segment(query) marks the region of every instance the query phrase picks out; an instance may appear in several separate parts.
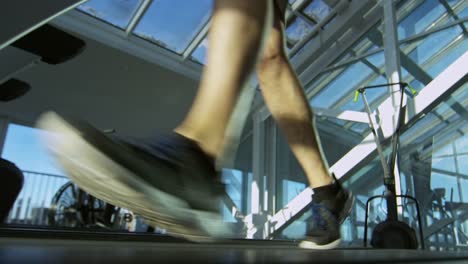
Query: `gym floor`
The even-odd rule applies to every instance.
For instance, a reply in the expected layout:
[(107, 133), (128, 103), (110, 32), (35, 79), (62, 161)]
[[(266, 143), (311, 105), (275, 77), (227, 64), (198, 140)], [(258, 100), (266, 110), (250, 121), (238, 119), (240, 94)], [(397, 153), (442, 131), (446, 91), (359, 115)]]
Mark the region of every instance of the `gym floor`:
[(113, 233), (105, 232), (98, 233), (93, 232), (59, 231), (28, 229), (18, 229), (0, 228), (0, 263), (103, 263), (247, 263), (468, 263), (468, 252), (436, 252), (417, 250), (382, 250), (358, 248), (354, 249), (340, 249), (325, 251), (306, 250), (298, 248), (296, 243), (287, 241), (274, 241), (230, 240), (217, 243), (201, 244), (191, 243), (176, 239), (146, 234)]

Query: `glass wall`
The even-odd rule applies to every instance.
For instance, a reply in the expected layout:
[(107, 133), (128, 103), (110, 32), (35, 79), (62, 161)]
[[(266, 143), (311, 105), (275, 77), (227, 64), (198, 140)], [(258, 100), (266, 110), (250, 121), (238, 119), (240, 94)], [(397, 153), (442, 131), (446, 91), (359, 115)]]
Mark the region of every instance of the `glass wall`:
[[(104, 202), (97, 200), (78, 189), (76, 185), (72, 184), (66, 174), (49, 154), (40, 140), (41, 135), (48, 132), (27, 126), (11, 123), (8, 128), (1, 157), (14, 163), (23, 172), (24, 180), (24, 185), (5, 223), (13, 225), (46, 226), (56, 228), (100, 229), (99, 228), (144, 232), (148, 231), (148, 226), (142, 219), (123, 208), (108, 208)], [(252, 134), (246, 133), (241, 140), (234, 167), (221, 169), (221, 179), (225, 183), (228, 198), (223, 201), (222, 212), (225, 221), (230, 223), (239, 229), (239, 237), (245, 237), (243, 230), (243, 217), (251, 212), (251, 205), (250, 201), (252, 178)], [(106, 209), (113, 212), (112, 223), (104, 223), (103, 215)], [(251, 121), (246, 127), (247, 132), (252, 130)], [(94, 209), (94, 214), (85, 213), (86, 209)], [(163, 229), (156, 229), (156, 233), (164, 233)]]
[[(468, 101), (467, 86), (465, 85), (455, 91), (451, 90), (451, 94), (410, 127), (406, 127), (400, 139), (401, 144), (400, 159), (401, 193), (413, 196), (418, 200), (421, 207), (423, 238), (429, 250), (466, 249), (467, 238), (468, 206), (465, 205), (468, 193), (466, 135), (468, 125), (466, 121), (466, 112)], [(436, 78), (451, 64), (468, 50), (466, 23), (468, 11), (468, 1), (427, 1), (409, 0), (397, 2), (398, 31), (402, 80), (419, 91)], [(383, 23), (379, 22), (343, 53), (340, 57), (317, 74), (315, 78), (305, 86), (312, 107), (339, 110), (364, 111), (364, 105), (360, 97), (357, 103), (353, 101), (354, 90), (367, 85), (383, 84), (387, 82), (385, 61), (383, 48), (384, 38)], [(356, 195), (357, 200), (351, 216), (342, 227), (343, 242), (342, 246), (362, 246), (364, 238), (366, 203), (369, 198), (384, 193), (382, 165), (375, 152), (365, 158), (343, 178), (344, 185)], [(323, 116), (317, 116), (317, 126), (325, 155), (330, 166), (361, 142), (370, 132), (369, 124), (361, 123)], [(369, 205), (368, 240), (374, 226), (384, 220), (388, 214), (384, 199), (375, 199)], [(415, 203), (408, 199), (400, 199), (398, 208), (402, 219), (417, 230), (418, 226)], [(283, 231), (281, 238), (299, 238), (304, 236), (307, 222), (310, 215), (306, 213)], [(276, 161), (278, 165), (296, 162), (283, 139), (279, 135), (278, 142), (279, 146)], [(367, 96), (373, 111), (390, 96), (385, 88), (368, 91)], [(301, 175), (300, 169), (286, 167), (278, 176), (286, 179), (292, 174)], [(390, 156), (390, 149), (387, 142), (384, 148), (385, 156)], [(411, 97), (408, 106), (412, 105)]]
[(403, 190), (415, 196), (419, 201), (423, 218), (424, 236), (427, 246), (434, 250), (467, 248), (468, 244), (467, 228), (468, 220), (468, 169), (467, 165), (468, 149), (468, 123), (466, 116), (468, 105), (468, 84), (465, 84), (445, 99), (421, 120), (404, 132), (401, 139), (401, 170), (405, 177)]

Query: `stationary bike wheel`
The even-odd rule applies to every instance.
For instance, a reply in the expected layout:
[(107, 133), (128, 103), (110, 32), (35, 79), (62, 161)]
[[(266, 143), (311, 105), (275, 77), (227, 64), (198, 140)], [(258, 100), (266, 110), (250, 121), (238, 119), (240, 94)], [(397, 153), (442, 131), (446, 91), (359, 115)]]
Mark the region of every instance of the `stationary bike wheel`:
[(48, 214), (48, 219), (49, 225), (55, 226), (70, 227), (77, 227), (83, 225), (83, 220), (81, 217), (79, 210), (78, 197), (79, 189), (71, 182), (67, 182), (59, 189), (52, 199), (51, 205)]
[(410, 226), (403, 222), (394, 220), (387, 220), (380, 223), (374, 228), (372, 235), (371, 244), (374, 248), (389, 249), (418, 249), (418, 242), (417, 238), (416, 233)]

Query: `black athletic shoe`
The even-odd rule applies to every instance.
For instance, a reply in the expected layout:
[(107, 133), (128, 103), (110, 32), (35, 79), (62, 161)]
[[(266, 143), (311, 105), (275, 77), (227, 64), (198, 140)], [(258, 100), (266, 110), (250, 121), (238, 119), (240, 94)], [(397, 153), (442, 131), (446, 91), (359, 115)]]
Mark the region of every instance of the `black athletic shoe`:
[[(328, 249), (332, 249), (338, 247), (341, 241), (340, 227), (351, 211), (354, 203), (354, 196), (349, 192), (341, 188), (334, 200), (327, 200), (319, 202), (312, 202), (311, 204), (312, 218), (309, 223), (307, 234), (305, 239), (299, 243), (299, 247), (310, 249), (319, 249), (323, 250)], [(330, 208), (339, 208), (335, 211), (331, 210)]]
[(58, 132), (58, 136), (48, 136), (44, 138), (46, 145), (72, 180), (81, 188), (96, 197), (116, 206), (125, 208), (142, 217), (152, 226), (165, 229), (168, 234), (196, 241), (211, 241), (215, 238), (231, 237), (230, 231), (222, 221), (219, 208), (221, 199), (224, 194), (224, 186), (221, 182), (214, 167), (214, 163), (195, 142), (175, 133), (157, 142), (125, 142), (112, 139), (86, 123), (72, 119), (62, 117), (52, 112), (42, 115), (38, 122), (38, 126), (46, 130)]

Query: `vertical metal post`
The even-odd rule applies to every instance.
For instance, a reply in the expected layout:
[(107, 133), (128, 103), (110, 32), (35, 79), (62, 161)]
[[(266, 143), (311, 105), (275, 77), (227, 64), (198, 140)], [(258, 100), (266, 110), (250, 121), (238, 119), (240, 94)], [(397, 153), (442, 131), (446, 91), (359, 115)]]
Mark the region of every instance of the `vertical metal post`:
[(8, 128), (9, 124), (9, 119), (5, 117), (1, 117), (0, 115), (0, 155), (1, 157), (3, 153), (3, 149), (6, 138)]
[(242, 190), (241, 195), (242, 193), (241, 206), (241, 210), (243, 214), (243, 215), (247, 215), (249, 213), (248, 210), (248, 203), (249, 201), (247, 200), (248, 196), (247, 193), (249, 189), (248, 186), (249, 182), (248, 180), (249, 176), (249, 172), (243, 171), (242, 172)]
[[(397, 23), (395, 3), (394, 1), (380, 1), (383, 7), (384, 19), (384, 32), (383, 36), (386, 73), (388, 83), (400, 83), (402, 78), (401, 77), (400, 52), (397, 31)], [(391, 95), (393, 108), (393, 115), (391, 119), (385, 119), (384, 122), (387, 127), (391, 127), (391, 135), (394, 135), (398, 121), (400, 105), (400, 91), (400, 85), (393, 85), (388, 88)], [(394, 178), (395, 189), (390, 191), (395, 191), (395, 195), (401, 195), (401, 187), (398, 163), (397, 161), (393, 172)], [(389, 212), (389, 214), (395, 213), (397, 212)]]
[(457, 179), (457, 183), (459, 195), (460, 202), (464, 202), (463, 190), (463, 186), (461, 173), (459, 168), (460, 168), (458, 160), (458, 154), (455, 142), (453, 141), (452, 140), (451, 145), (452, 145), (453, 157), (455, 165), (455, 171)]
[(264, 197), (267, 199), (267, 210), (268, 215), (274, 215), (276, 211), (276, 185), (277, 175), (276, 171), (277, 143), (277, 133), (278, 129), (274, 122), (268, 121), (264, 121), (269, 123), (267, 129), (269, 130), (268, 137), (268, 153), (265, 154), (268, 160), (267, 176), (266, 178), (267, 182), (267, 191), (268, 195)]
[(253, 175), (251, 191), (251, 214), (260, 214), (263, 210), (264, 195), (263, 191), (264, 181), (264, 164), (265, 158), (264, 147), (265, 129), (263, 119), (259, 114), (260, 113), (255, 113), (254, 117), (253, 134), (253, 163), (252, 165)]
[(263, 239), (265, 237), (267, 217), (264, 212), (265, 208), (265, 171), (266, 173), (265, 164), (265, 122), (261, 112), (254, 113), (253, 136), (253, 162), (252, 166), (253, 174), (251, 186), (251, 213), (245, 217), (244, 221), (247, 227), (247, 238)]

